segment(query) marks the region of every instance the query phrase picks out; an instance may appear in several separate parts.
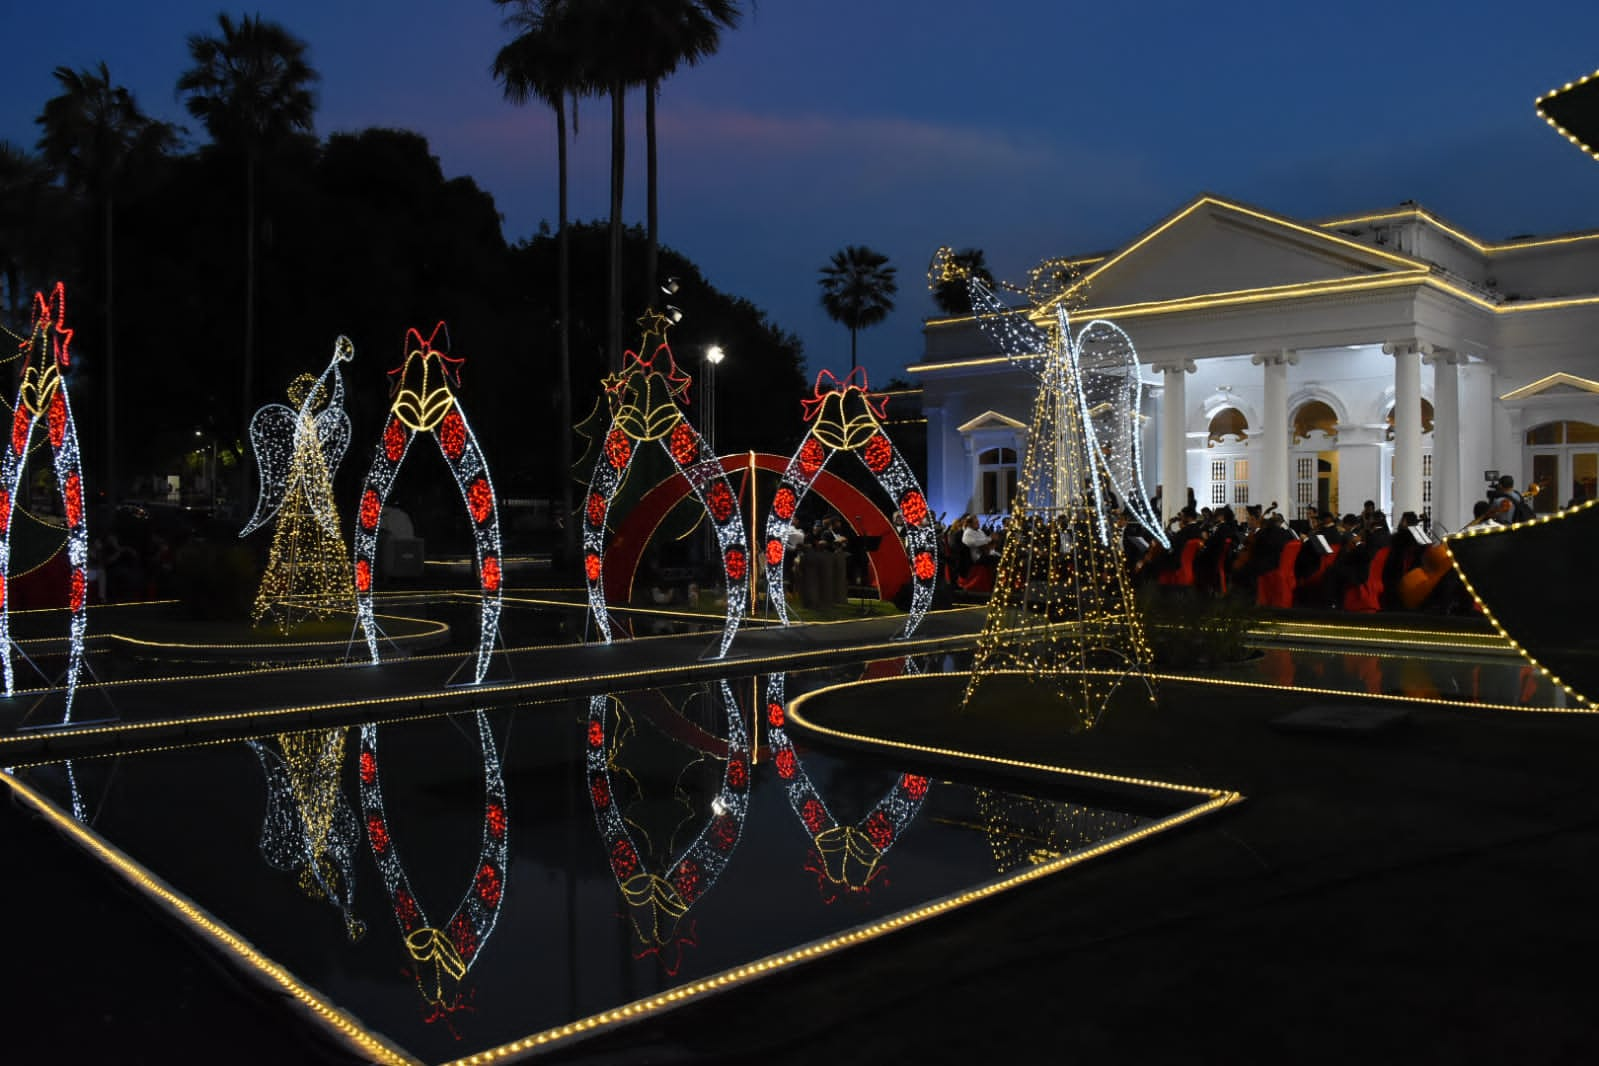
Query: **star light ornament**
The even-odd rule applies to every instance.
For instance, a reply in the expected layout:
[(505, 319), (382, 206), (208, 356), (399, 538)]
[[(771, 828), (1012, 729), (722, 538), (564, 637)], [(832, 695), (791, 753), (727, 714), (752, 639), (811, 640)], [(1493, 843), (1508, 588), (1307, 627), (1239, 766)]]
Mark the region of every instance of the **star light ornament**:
[(0, 648), (6, 697), (13, 695), (14, 683), (9, 616), (9, 594), (12, 518), (34, 428), (42, 421), (51, 447), (55, 474), (67, 528), (66, 552), (69, 565), (68, 603), (70, 611), (69, 645), (64, 721), (70, 721), (78, 678), (82, 667), (87, 598), (87, 542), (85, 495), (78, 443), (64, 376), (71, 364), (70, 346), (74, 331), (65, 325), (64, 285), (58, 282), (48, 296), (42, 292), (34, 294), (32, 329), (20, 346), (23, 355), (22, 372), (14, 409), (10, 439), (0, 460)]
[(747, 608), (751, 558), (737, 499), (719, 458), (710, 453), (697, 429), (688, 421), (679, 403), (686, 403), (691, 377), (679, 370), (665, 336), (675, 320), (651, 308), (638, 320), (643, 333), (638, 352), (627, 351), (622, 371), (603, 380), (611, 419), (596, 460), (584, 506), (583, 557), (590, 610), (605, 644), (612, 640), (604, 583), (604, 555), (607, 524), (613, 499), (622, 486), (640, 445), (654, 442), (663, 448), (677, 472), (684, 476), (711, 521), (724, 571), (726, 602), (724, 630), (716, 658), (725, 657)]
[(914, 633), (931, 603), (938, 569), (938, 538), (922, 487), (881, 424), (888, 397), (870, 393), (864, 368), (857, 368), (841, 381), (826, 369), (818, 373), (811, 398), (802, 400), (803, 417), (812, 426), (785, 468), (766, 523), (765, 557), (769, 595), (784, 626), (789, 623), (784, 588), (784, 564), (797, 512), (818, 475), (834, 455), (840, 452), (854, 454), (886, 493), (905, 519), (904, 543), (913, 578), (911, 604), (902, 638)]
[[(1140, 676), (1151, 701), (1155, 694), (1146, 672), (1152, 656), (1134, 600), (1121, 540), (1111, 513), (1119, 506), (1169, 548), (1162, 525), (1151, 509), (1142, 480), (1139, 419), (1143, 386), (1134, 347), (1125, 332), (1110, 322), (1095, 319), (1073, 336), (1064, 293), (1016, 310), (1006, 306), (980, 279), (965, 275), (977, 322), (1013, 363), (1036, 375), (1038, 386), (1021, 475), (988, 612), (962, 705), (978, 707), (980, 690), (1003, 674), (1050, 681), (1080, 728), (1092, 727), (1127, 676)], [(948, 249), (940, 249), (929, 276), (947, 279), (955, 270)]]
[(344, 384), (340, 364), (353, 360), (353, 344), (342, 335), (335, 341), (333, 357), (318, 379), (304, 373), (290, 385), (289, 397), (295, 408), (279, 404), (264, 405), (253, 417), (248, 431), (259, 469), (260, 493), (255, 511), (239, 535), (245, 536), (278, 516), (267, 566), (251, 613), (256, 625), (271, 612), (285, 631), (293, 624), (297, 608), (322, 619), (350, 603), (350, 567), (333, 497), (332, 480), (350, 441), (350, 420), (344, 408)]
[(458, 383), (462, 358), (451, 357), (434, 343), (443, 335), (447, 347), (447, 326), (440, 320), (425, 340), (415, 328), (407, 331), (404, 363), (389, 373), (394, 379), (391, 411), (360, 496), (355, 527), (353, 575), (358, 617), (373, 664), (380, 662), (372, 601), (382, 509), (414, 438), (424, 433), (435, 439), (462, 496), (473, 532), (480, 592), (480, 631), (473, 684), (483, 681), (498, 633), (502, 591), (502, 558), (497, 502), (485, 458), (450, 386)]

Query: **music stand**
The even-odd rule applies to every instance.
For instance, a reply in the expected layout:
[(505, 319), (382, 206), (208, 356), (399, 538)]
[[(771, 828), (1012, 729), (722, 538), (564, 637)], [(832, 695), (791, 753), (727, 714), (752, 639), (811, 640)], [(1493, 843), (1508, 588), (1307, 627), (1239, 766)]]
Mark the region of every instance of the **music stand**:
[(866, 580), (870, 575), (869, 555), (880, 547), (883, 539), (881, 535), (856, 536), (851, 542), (851, 550), (852, 562), (863, 564), (859, 576), (863, 579), (859, 586), (861, 593), (861, 616), (867, 616), (869, 612), (865, 590), (868, 584)]

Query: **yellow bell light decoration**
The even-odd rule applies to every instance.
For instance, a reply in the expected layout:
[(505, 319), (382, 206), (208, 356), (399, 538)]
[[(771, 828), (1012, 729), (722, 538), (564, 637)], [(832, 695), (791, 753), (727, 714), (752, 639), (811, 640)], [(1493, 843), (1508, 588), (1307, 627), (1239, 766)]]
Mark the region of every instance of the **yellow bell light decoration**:
[(502, 557), (497, 502), (486, 461), (450, 385), (458, 385), (462, 358), (450, 357), (437, 343), (441, 338), (448, 347), (447, 326), (440, 320), (426, 339), (414, 328), (407, 331), (403, 364), (389, 373), (394, 380), (390, 414), (363, 487), (357, 513), (354, 543), (354, 584), (358, 617), (373, 665), (380, 662), (372, 601), (382, 509), (414, 438), (425, 433), (436, 441), (462, 496), (473, 532), (480, 593), (480, 631), (473, 684), (482, 682), (492, 656), (502, 604)]
[(303, 373), (288, 387), (291, 406), (267, 404), (253, 415), (248, 433), (258, 463), (260, 492), (254, 513), (239, 535), (244, 537), (277, 516), (269, 558), (251, 613), (255, 625), (270, 614), (285, 633), (299, 617), (323, 617), (354, 607), (348, 551), (341, 532), (331, 481), (349, 445), (351, 423), (344, 407), (344, 383), (340, 365), (353, 359), (353, 344), (343, 335), (335, 341), (333, 357), (319, 378)]
[(44, 422), (67, 528), (66, 552), (69, 565), (68, 601), (70, 612), (68, 665), (65, 677), (65, 708), (62, 721), (70, 721), (78, 678), (82, 667), (87, 598), (87, 540), (85, 495), (78, 442), (64, 375), (70, 367), (73, 330), (65, 325), (64, 283), (58, 282), (48, 295), (40, 291), (34, 296), (32, 328), (19, 348), (23, 354), (22, 372), (12, 418), (10, 439), (0, 462), (0, 645), (5, 695), (10, 698), (14, 690), (9, 604), (12, 517), (33, 431), (40, 422)]
[(463, 898), (443, 924), (434, 925), (411, 886), (386, 817), (378, 743), (379, 725), (370, 722), (361, 727), (358, 778), (363, 821), (369, 847), (383, 881), (397, 925), (411, 959), (410, 973), (426, 1005), (425, 1022), (443, 1021), (453, 1029), (451, 1016), (463, 1008), (469, 1009), (469, 994), (459, 987), (479, 957), (496, 924), (505, 897), (508, 854), (508, 819), (502, 766), (486, 713), (474, 711), (482, 757), (484, 788), (484, 810), (480, 850)]
[(360, 826), (340, 785), (340, 772), (344, 762), (347, 728), (340, 728), (279, 735), (275, 741), (247, 741), (266, 775), (268, 802), (259, 848), (270, 867), (298, 874), (300, 889), (311, 899), (325, 900), (341, 911), (350, 941), (357, 941), (365, 932), (365, 924), (354, 916), (354, 856), (361, 834)]
[(639, 447), (653, 442), (663, 448), (677, 472), (684, 476), (710, 519), (720, 553), (726, 591), (726, 613), (723, 633), (716, 659), (726, 655), (748, 606), (747, 579), (752, 562), (737, 497), (717, 456), (711, 454), (700, 434), (683, 412), (692, 378), (677, 367), (666, 336), (676, 318), (650, 308), (638, 322), (643, 334), (638, 351), (627, 351), (621, 372), (604, 379), (604, 393), (611, 417), (594, 466), (584, 506), (583, 563), (591, 612), (604, 643), (612, 642), (604, 580), (604, 558), (607, 524), (613, 499), (622, 486)]
[(811, 398), (802, 400), (803, 417), (812, 426), (785, 468), (766, 522), (765, 560), (769, 595), (783, 625), (789, 624), (784, 587), (784, 565), (795, 515), (818, 475), (835, 453), (853, 453), (886, 493), (905, 519), (904, 543), (913, 579), (911, 604), (902, 638), (914, 634), (932, 601), (938, 569), (938, 535), (922, 487), (881, 424), (888, 398), (870, 393), (864, 368), (856, 368), (842, 382), (826, 369), (818, 373)]
[[(965, 709), (981, 709), (984, 690), (1004, 675), (1049, 682), (1072, 717), (1072, 728), (1091, 728), (1127, 677), (1138, 676), (1152, 702), (1155, 694), (1147, 672), (1152, 656), (1134, 600), (1120, 536), (1111, 518), (1118, 504), (1166, 544), (1164, 531), (1151, 510), (1141, 476), (1139, 412), (1142, 390), (1136, 351), (1127, 335), (1112, 323), (1095, 319), (1073, 337), (1065, 298), (1041, 301), (1030, 292), (1031, 306), (1010, 309), (979, 279), (965, 274), (976, 318), (987, 334), (1014, 363), (1034, 374), (1039, 382), (1016, 499), (1012, 503), (994, 589), (963, 700)], [(947, 249), (940, 249), (929, 276), (948, 277), (955, 269)]]
[(612, 775), (626, 772), (617, 764), (618, 739), (609, 727), (614, 696), (591, 696), (586, 731), (586, 770), (590, 799), (608, 863), (625, 902), (640, 945), (634, 957), (655, 956), (666, 974), (675, 976), (681, 967), (683, 949), (695, 943), (682, 924), (692, 906), (712, 888), (728, 865), (741, 836), (748, 809), (752, 772), (750, 742), (728, 681), (714, 683), (725, 712), (727, 749), (721, 784), (710, 806), (710, 817), (693, 840), (666, 863), (664, 876), (650, 871), (634, 835), (639, 828), (622, 814)]
[(840, 825), (806, 773), (785, 727), (785, 672), (768, 675), (764, 689), (767, 738), (771, 762), (786, 791), (790, 805), (813, 842), (806, 868), (816, 873), (824, 902), (832, 903), (843, 894), (865, 894), (885, 869), (883, 858), (920, 811), (931, 784), (926, 776), (902, 773), (887, 793), (854, 825)]

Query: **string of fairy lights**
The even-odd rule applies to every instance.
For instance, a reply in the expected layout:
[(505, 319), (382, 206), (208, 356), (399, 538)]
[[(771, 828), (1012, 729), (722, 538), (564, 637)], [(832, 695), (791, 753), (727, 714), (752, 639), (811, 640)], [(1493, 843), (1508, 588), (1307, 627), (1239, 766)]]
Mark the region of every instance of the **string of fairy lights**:
[(10, 438), (0, 459), (0, 652), (6, 697), (14, 692), (9, 596), (12, 524), (23, 471), (34, 431), (42, 421), (51, 448), (57, 485), (67, 528), (69, 643), (63, 722), (70, 721), (83, 658), (83, 645), (87, 622), (87, 579), (88, 545), (85, 496), (78, 440), (64, 375), (70, 367), (73, 330), (66, 325), (65, 286), (59, 281), (49, 294), (35, 293), (30, 334), (23, 344), (23, 369), (13, 410)]
[(787, 464), (772, 501), (765, 528), (765, 559), (770, 602), (775, 605), (781, 624), (789, 624), (784, 584), (785, 563), (795, 529), (794, 518), (814, 483), (834, 453), (853, 453), (899, 510), (905, 522), (904, 545), (912, 575), (912, 598), (902, 638), (911, 636), (919, 626), (932, 600), (938, 568), (938, 537), (935, 522), (918, 480), (882, 425), (888, 397), (869, 391), (865, 368), (856, 368), (842, 382), (826, 369), (818, 373), (811, 398), (802, 400), (803, 417), (811, 426)]
[(741, 836), (748, 810), (752, 773), (751, 746), (742, 715), (727, 680), (718, 680), (712, 687), (721, 701), (726, 725), (726, 753), (720, 785), (710, 804), (710, 816), (697, 835), (665, 864), (662, 875), (651, 871), (622, 809), (613, 778), (626, 771), (618, 759), (620, 745), (609, 719), (622, 716), (623, 704), (612, 695), (591, 696), (584, 740), (589, 798), (611, 873), (618, 885), (640, 945), (635, 957), (656, 956), (666, 974), (675, 975), (682, 964), (682, 948), (688, 943), (682, 925), (690, 909), (713, 887), (728, 865)]
[(389, 372), (395, 381), (390, 413), (362, 489), (355, 522), (353, 579), (357, 616), (373, 664), (379, 663), (378, 631), (372, 605), (379, 531), (383, 507), (415, 436), (426, 434), (434, 438), (460, 491), (473, 530), (480, 603), (480, 628), (473, 683), (481, 683), (488, 670), (497, 636), (502, 603), (502, 554), (497, 500), (486, 461), (450, 385), (458, 384), (462, 358), (449, 356), (438, 344), (442, 333), (447, 348), (448, 330), (441, 320), (425, 340), (415, 328), (407, 332), (403, 365)]
[(371, 722), (361, 725), (357, 776), (363, 822), (369, 847), (383, 881), (393, 913), (412, 962), (411, 974), (428, 1008), (427, 1023), (446, 1019), (467, 1004), (467, 994), (459, 987), (479, 957), (498, 920), (506, 891), (508, 850), (508, 813), (501, 761), (485, 711), (474, 711), (482, 759), (484, 794), (482, 833), (479, 852), (466, 892), (442, 925), (432, 924), (407, 875), (385, 811), (378, 740), (379, 724)]
[(883, 872), (885, 856), (920, 811), (931, 786), (927, 776), (901, 773), (887, 793), (853, 825), (840, 825), (809, 776), (786, 730), (785, 703), (786, 672), (768, 674), (764, 688), (767, 739), (771, 762), (785, 790), (790, 805), (812, 841), (813, 851), (807, 868), (817, 872), (819, 889), (828, 903), (841, 893), (858, 894), (868, 892), (874, 880)]
[(327, 901), (341, 912), (349, 939), (356, 942), (365, 932), (365, 924), (354, 916), (354, 859), (362, 831), (339, 782), (346, 749), (346, 727), (278, 735), (276, 741), (248, 740), (266, 775), (268, 803), (259, 848), (270, 867), (297, 874), (300, 888), (310, 898)]
[(623, 485), (641, 444), (658, 443), (674, 467), (687, 481), (708, 517), (717, 543), (726, 593), (726, 612), (723, 632), (716, 659), (725, 656), (748, 608), (747, 580), (752, 563), (738, 499), (717, 456), (712, 453), (679, 404), (685, 402), (692, 378), (678, 368), (666, 337), (676, 318), (650, 308), (638, 321), (643, 336), (637, 351), (627, 351), (622, 371), (603, 379), (604, 393), (611, 417), (595, 461), (584, 503), (583, 562), (590, 611), (603, 643), (611, 643), (611, 628), (606, 598), (604, 564), (608, 524), (614, 498)]
[(270, 614), (286, 633), (300, 611), (320, 619), (353, 606), (353, 587), (349, 553), (343, 541), (331, 481), (349, 445), (350, 420), (344, 408), (344, 383), (339, 364), (353, 360), (353, 346), (347, 337), (338, 337), (330, 363), (319, 378), (301, 374), (289, 387), (290, 406), (267, 404), (253, 415), (248, 433), (258, 464), (260, 489), (255, 512), (239, 534), (246, 536), (276, 516), (278, 521), (252, 612), (252, 621), (257, 624)]
[(1048, 681), (1079, 729), (1093, 725), (1128, 675), (1140, 676), (1151, 700), (1155, 694), (1147, 672), (1153, 658), (1132, 593), (1119, 534), (1112, 527), (1109, 512), (1118, 502), (1165, 544), (1161, 523), (1152, 516), (1142, 484), (1138, 421), (1141, 392), (1136, 351), (1125, 333), (1110, 323), (1094, 321), (1073, 337), (1065, 293), (1043, 305), (1030, 293), (1031, 306), (1009, 309), (982, 281), (956, 265), (947, 249), (941, 249), (930, 270), (930, 279), (965, 278), (975, 314), (986, 334), (1015, 362), (1037, 375), (1038, 383), (1026, 447), (989, 606), (961, 706), (978, 708), (983, 690), (1001, 675)]

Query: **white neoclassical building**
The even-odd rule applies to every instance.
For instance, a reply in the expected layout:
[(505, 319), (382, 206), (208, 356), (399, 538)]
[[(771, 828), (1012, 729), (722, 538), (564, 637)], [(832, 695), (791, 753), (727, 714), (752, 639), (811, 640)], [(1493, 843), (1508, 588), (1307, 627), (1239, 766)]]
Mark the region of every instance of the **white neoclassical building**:
[[(1199, 506), (1276, 502), (1293, 518), (1311, 506), (1351, 513), (1370, 498), (1386, 513), (1427, 512), (1448, 531), (1467, 523), (1492, 471), (1542, 486), (1535, 505), (1544, 513), (1594, 494), (1599, 477), (1599, 232), (1485, 243), (1408, 202), (1394, 210), (1311, 223), (1204, 194), (1112, 254), (1078, 260), (1086, 285), (1075, 321), (1110, 318), (1132, 335), (1148, 382), (1144, 444), (1146, 486), (1160, 486), (1168, 518), (1193, 490)], [(928, 441), (928, 494), (936, 512), (1000, 513), (1013, 491), (1030, 419), (1034, 380), (1008, 363), (970, 317), (928, 320), (923, 359), (907, 368), (922, 382)]]

